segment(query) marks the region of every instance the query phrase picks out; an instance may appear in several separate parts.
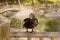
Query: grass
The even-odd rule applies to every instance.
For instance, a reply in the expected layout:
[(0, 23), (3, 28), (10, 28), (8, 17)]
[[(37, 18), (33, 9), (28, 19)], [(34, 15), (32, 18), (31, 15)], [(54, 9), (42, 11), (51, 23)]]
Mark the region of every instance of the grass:
[(38, 19), (39, 23), (39, 24), (33, 29), (41, 31), (41, 27), (44, 26), (45, 26), (46, 29), (46, 22), (50, 21), (52, 19), (50, 18), (49, 18), (42, 16), (38, 14), (36, 14), (36, 18)]

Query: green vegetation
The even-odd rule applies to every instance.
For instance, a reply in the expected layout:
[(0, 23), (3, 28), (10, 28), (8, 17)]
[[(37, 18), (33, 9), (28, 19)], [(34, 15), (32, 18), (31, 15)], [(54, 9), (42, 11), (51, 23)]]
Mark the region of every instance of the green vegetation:
[(9, 0), (13, 5), (13, 3), (16, 4), (19, 2), (17, 0)]
[(48, 21), (47, 20), (46, 26), (47, 26), (45, 30), (45, 31), (50, 32), (60, 32), (60, 26), (59, 28), (60, 24), (59, 20), (60, 20), (60, 19), (52, 19), (54, 20)]
[(26, 5), (27, 4), (31, 4), (33, 2), (30, 0), (25, 0), (21, 3), (24, 3)]
[(39, 24), (38, 23), (37, 27), (35, 27), (35, 29), (40, 30), (42, 29), (40, 28), (44, 25), (46, 28), (46, 22), (50, 20), (51, 20), (51, 19), (41, 15), (37, 13), (36, 16), (37, 20), (38, 18)]
[(46, 4), (53, 3), (55, 2), (51, 1), (47, 0), (48, 1), (44, 0), (38, 0), (39, 3), (43, 4), (48, 3)]
[(10, 25), (12, 28), (21, 28), (21, 20), (16, 18), (12, 18)]
[[(39, 3), (43, 4), (48, 3), (53, 3), (58, 2), (56, 0), (50, 1), (52, 0), (0, 0), (0, 2), (3, 2), (7, 4), (31, 4)], [(21, 3), (19, 3), (19, 2), (20, 2)]]
[(59, 22), (60, 19), (59, 18), (55, 19), (48, 18), (40, 15), (38, 14), (36, 14), (37, 19), (39, 20), (39, 24), (38, 24), (36, 28), (35, 26), (35, 29), (40, 30), (41, 30), (42, 26), (44, 26), (44, 31), (49, 32), (60, 32), (60, 20)]

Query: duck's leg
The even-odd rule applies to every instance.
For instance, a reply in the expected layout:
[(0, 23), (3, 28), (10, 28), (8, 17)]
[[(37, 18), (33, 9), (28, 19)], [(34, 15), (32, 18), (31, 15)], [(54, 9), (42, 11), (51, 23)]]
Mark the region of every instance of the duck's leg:
[(26, 32), (28, 32), (28, 28), (26, 28)]
[(32, 27), (32, 31), (33, 33), (33, 29)]

